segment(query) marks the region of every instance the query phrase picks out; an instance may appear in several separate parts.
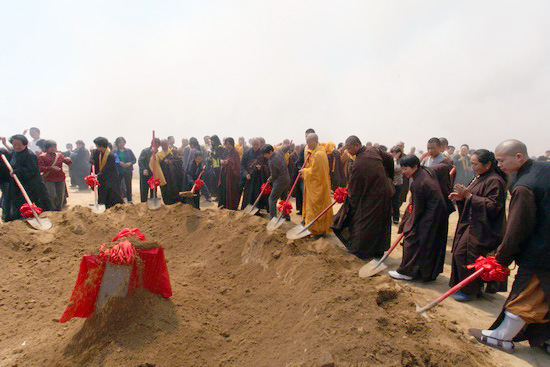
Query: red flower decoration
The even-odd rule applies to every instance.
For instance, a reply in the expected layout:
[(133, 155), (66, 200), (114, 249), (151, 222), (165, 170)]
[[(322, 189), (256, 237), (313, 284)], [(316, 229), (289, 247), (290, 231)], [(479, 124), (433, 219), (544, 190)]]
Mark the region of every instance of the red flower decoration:
[(340, 187), (336, 189), (334, 193), (334, 200), (338, 203), (344, 203), (347, 198), (348, 194), (348, 190), (349, 189)]
[(125, 237), (135, 237), (143, 241), (145, 240), (145, 236), (142, 234), (139, 228), (132, 228), (134, 229), (125, 228), (120, 231), (117, 236), (114, 237), (111, 242), (114, 242), (119, 239)]
[(127, 240), (124, 241), (109, 248), (105, 245), (101, 245), (99, 257), (105, 261), (107, 261), (117, 265), (130, 265), (133, 263), (136, 250), (134, 246)]
[(204, 181), (202, 179), (198, 178), (197, 178), (194, 183), (194, 192), (197, 192), (201, 190), (201, 189), (204, 185)]
[(292, 212), (292, 205), (290, 202), (281, 200), (278, 204), (278, 210), (284, 214), (282, 215), (290, 215)]
[(476, 272), (481, 269), (485, 269), (485, 272), (481, 274), (481, 279), (487, 282), (493, 281), (504, 282), (510, 274), (510, 269), (507, 268), (498, 263), (494, 256), (490, 256), (486, 258), (481, 255), (473, 264), (467, 265), (468, 270), (469, 269), (475, 268)]
[(30, 218), (34, 216), (32, 211), (33, 208), (37, 215), (39, 215), (42, 213), (42, 209), (38, 207), (33, 203), (32, 204), (32, 210), (31, 207), (30, 205), (26, 203), (21, 206), (20, 211), (22, 217), (26, 218)]
[(159, 185), (160, 187), (160, 179), (155, 177), (151, 177), (147, 182), (151, 190), (155, 190)]
[(96, 188), (95, 187), (95, 186), (99, 186), (99, 182), (96, 177), (95, 175), (89, 175), (85, 177), (86, 184), (92, 189)]
[(270, 184), (269, 183), (265, 183), (261, 185), (261, 189), (263, 193), (263, 195), (270, 195), (271, 191), (272, 193), (272, 188)]

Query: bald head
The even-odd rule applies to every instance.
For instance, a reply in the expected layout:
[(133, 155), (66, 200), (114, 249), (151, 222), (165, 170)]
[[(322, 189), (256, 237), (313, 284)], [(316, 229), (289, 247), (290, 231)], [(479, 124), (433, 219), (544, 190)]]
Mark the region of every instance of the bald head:
[(529, 159), (526, 145), (520, 141), (514, 139), (510, 139), (505, 141), (498, 145), (495, 151), (495, 156), (498, 162), (498, 165), (501, 170), (509, 174), (517, 172)]
[(317, 147), (319, 139), (318, 140), (318, 135), (315, 133), (309, 133), (306, 138), (306, 142), (308, 146), (308, 148), (313, 150), (314, 149)]
[(360, 148), (361, 148), (362, 144), (360, 140), (357, 136), (352, 135), (347, 138), (345, 144), (346, 148), (350, 154), (355, 155), (356, 155)]

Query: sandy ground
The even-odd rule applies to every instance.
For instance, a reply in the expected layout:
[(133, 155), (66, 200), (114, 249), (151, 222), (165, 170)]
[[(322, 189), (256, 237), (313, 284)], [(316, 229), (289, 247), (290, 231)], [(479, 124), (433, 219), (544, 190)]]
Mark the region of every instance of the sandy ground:
[[(501, 293), (496, 295), (484, 295), (481, 299), (465, 304), (457, 302), (449, 298), (430, 312), (439, 314), (466, 333), (468, 328), (475, 327), (479, 328), (488, 327), (499, 313), (507, 295)], [(490, 353), (494, 357), (495, 365), (508, 366), (550, 366), (550, 357), (539, 349), (531, 349), (525, 341), (516, 345), (516, 353), (512, 355), (491, 349)], [(450, 264), (451, 256), (449, 252), (446, 261), (445, 270), (435, 282), (428, 283), (416, 282), (400, 282), (402, 286), (410, 292), (415, 302), (419, 305), (424, 305), (436, 298), (442, 293), (449, 289), (448, 284), (451, 268)], [(68, 205), (71, 207), (77, 205), (87, 206), (93, 202), (93, 195), (92, 191), (80, 192), (69, 187)], [(402, 254), (401, 247), (398, 247), (386, 262), (390, 271), (399, 265)], [(449, 251), (458, 217), (455, 211), (450, 219), (449, 242)], [(216, 204), (204, 201), (200, 204), (202, 210), (217, 210)], [(139, 200), (139, 181), (134, 178), (133, 187), (133, 194), (135, 199)], [(331, 235), (328, 240), (343, 247), (335, 236)], [(293, 215), (292, 222), (297, 223), (301, 222), (301, 217)], [(392, 239), (397, 237), (397, 226), (393, 226)], [(486, 348), (484, 345), (478, 348)], [(510, 286), (513, 279), (511, 277)]]

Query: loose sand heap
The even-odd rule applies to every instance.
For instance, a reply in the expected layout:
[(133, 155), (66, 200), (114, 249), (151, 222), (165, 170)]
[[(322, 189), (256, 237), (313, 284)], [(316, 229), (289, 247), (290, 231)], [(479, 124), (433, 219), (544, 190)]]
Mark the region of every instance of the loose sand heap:
[[(357, 271), (363, 263), (325, 240), (302, 240), (289, 244), (284, 235), (288, 224), (272, 234), (265, 231), (265, 219), (227, 211), (198, 211), (186, 205), (176, 205), (153, 212), (141, 204), (115, 207), (101, 215), (92, 214), (88, 208), (75, 207), (66, 212), (49, 214), (55, 227), (46, 232), (33, 231), (22, 221), (0, 225), (0, 366), (255, 366), (491, 366), (487, 353), (471, 343), (464, 333), (451, 324), (437, 318), (429, 319), (415, 314), (415, 305), (408, 293), (384, 274), (367, 280), (358, 278)], [(108, 310), (87, 320), (74, 319), (64, 325), (57, 322), (68, 302), (75, 282), (81, 256), (86, 253), (97, 253), (101, 243), (107, 242), (124, 227), (139, 227), (149, 240), (165, 247), (174, 297), (167, 300), (143, 290), (128, 298), (112, 300)]]

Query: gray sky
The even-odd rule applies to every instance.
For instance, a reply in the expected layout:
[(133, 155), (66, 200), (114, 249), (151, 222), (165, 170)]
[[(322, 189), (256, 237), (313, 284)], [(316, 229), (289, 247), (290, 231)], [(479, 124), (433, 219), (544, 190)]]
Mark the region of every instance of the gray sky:
[(310, 126), (316, 129), (322, 141), (340, 142), (353, 133), (362, 139), (391, 146), (399, 139), (422, 150), (431, 136), (446, 136), (456, 147), (465, 142), (476, 148), (493, 149), (502, 140), (515, 137), (527, 143), (531, 155), (539, 155), (549, 148), (550, 84), (550, 0), (405, 1), (328, 1), (320, 0), (238, 1), (118, 1), (114, 0), (52, 1), (0, 0), (0, 135), (11, 135), (31, 126), (41, 127), (43, 138), (52, 138), (62, 145), (82, 138), (89, 144), (99, 134), (112, 140), (121, 134), (135, 151), (148, 144), (153, 126), (162, 138), (172, 134), (177, 138), (213, 134), (237, 137), (263, 136), (274, 144), (287, 137), (303, 143), (303, 131)]

